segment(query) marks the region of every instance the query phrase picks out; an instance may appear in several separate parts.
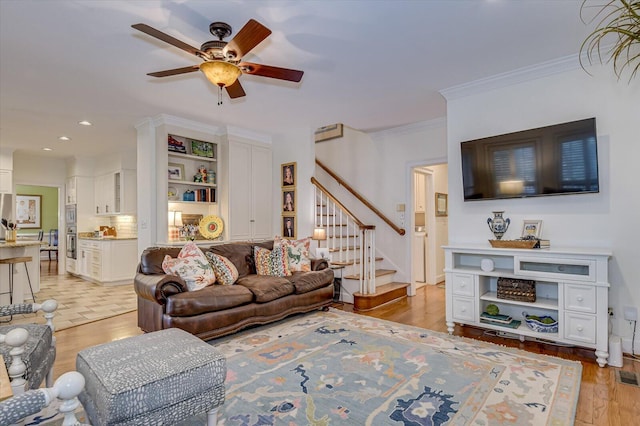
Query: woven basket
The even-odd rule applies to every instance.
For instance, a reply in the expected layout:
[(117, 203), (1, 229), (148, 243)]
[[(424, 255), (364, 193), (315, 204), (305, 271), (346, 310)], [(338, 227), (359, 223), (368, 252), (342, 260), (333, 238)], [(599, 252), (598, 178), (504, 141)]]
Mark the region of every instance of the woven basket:
[(507, 248), (528, 249), (533, 249), (539, 241), (537, 240), (489, 240), (492, 247), (497, 248)]
[(514, 300), (528, 302), (535, 302), (536, 300), (535, 281), (531, 280), (516, 279), (510, 278), (499, 277), (497, 283), (497, 297), (500, 299)]

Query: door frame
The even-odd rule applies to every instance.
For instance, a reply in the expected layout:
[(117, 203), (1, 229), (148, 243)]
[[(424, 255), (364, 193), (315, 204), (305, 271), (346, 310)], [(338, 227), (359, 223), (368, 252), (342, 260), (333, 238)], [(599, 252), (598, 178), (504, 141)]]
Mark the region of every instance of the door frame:
[[(415, 169), (420, 168), (427, 168), (430, 166), (435, 166), (444, 164), (448, 164), (447, 157), (442, 157), (433, 159), (407, 162), (405, 170), (405, 187), (408, 188), (405, 201), (410, 207), (410, 216), (407, 222), (409, 225), (409, 232), (412, 233), (415, 228), (414, 206), (415, 202), (414, 196), (415, 190), (414, 176), (413, 175)], [(413, 297), (416, 293), (416, 287), (413, 272), (413, 238), (406, 238), (405, 253), (409, 253), (408, 260), (409, 258), (408, 266), (410, 273), (410, 286), (409, 295)], [(427, 211), (432, 211), (435, 207), (433, 180), (431, 175), (431, 179), (427, 179)], [(436, 261), (431, 262), (431, 258), (435, 248), (435, 240), (431, 239), (425, 250), (428, 254), (426, 257), (430, 264)], [(427, 219), (427, 229), (428, 235), (434, 235), (435, 229), (435, 221)], [(426, 268), (427, 272), (431, 266), (427, 264)]]

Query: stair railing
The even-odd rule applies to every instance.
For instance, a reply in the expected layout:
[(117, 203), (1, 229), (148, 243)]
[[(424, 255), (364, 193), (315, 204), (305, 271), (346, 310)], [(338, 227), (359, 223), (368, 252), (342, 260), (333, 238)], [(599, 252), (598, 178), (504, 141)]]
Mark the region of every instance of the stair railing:
[(378, 209), (374, 206), (365, 198), (353, 188), (343, 179), (332, 170), (320, 161), (316, 159), (315, 161), (317, 165), (321, 168), (334, 179), (336, 180), (339, 185), (343, 187), (388, 225), (396, 232), (400, 235), (406, 235), (406, 230), (397, 226), (385, 215)]
[(315, 188), (316, 212), (316, 227), (325, 229), (327, 236), (327, 247), (331, 254), (333, 265), (348, 266), (353, 265), (358, 272), (360, 294), (375, 294), (375, 225), (365, 225), (324, 187), (312, 176), (311, 181)]

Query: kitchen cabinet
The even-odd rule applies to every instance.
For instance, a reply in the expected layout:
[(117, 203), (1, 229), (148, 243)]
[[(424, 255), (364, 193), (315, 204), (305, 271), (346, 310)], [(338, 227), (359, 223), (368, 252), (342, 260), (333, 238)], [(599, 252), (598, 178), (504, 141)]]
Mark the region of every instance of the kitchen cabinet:
[(90, 281), (107, 285), (112, 285), (132, 283), (135, 273), (138, 261), (137, 250), (137, 239), (87, 239), (80, 238), (78, 245), (78, 258), (76, 262), (75, 274), (80, 276)]
[[(598, 364), (603, 367), (607, 364), (608, 352), (608, 260), (611, 254), (605, 250), (575, 249), (499, 249), (476, 246), (445, 247), (446, 305), (446, 323), (449, 333), (453, 333), (455, 323), (467, 324), (520, 336), (522, 342), (525, 338), (542, 339), (594, 349)], [(535, 280), (535, 302), (506, 299), (497, 295), (497, 280), (502, 277), (516, 279)], [(500, 313), (522, 321), (518, 327), (512, 328), (482, 321), (480, 316), (489, 304), (497, 305)], [(554, 332), (540, 332), (527, 327), (523, 312), (529, 315), (550, 316), (558, 321), (558, 329)]]
[(106, 215), (135, 214), (136, 210), (136, 175), (134, 170), (121, 170), (117, 171), (95, 177), (94, 186), (95, 215)]
[(12, 192), (12, 170), (6, 170), (0, 169), (0, 194), (5, 193), (11, 194)]
[(272, 152), (269, 146), (248, 143), (229, 140), (229, 208), (230, 212), (229, 227), (229, 238), (233, 241), (242, 241), (273, 238), (272, 225)]
[(66, 179), (65, 188), (65, 193), (66, 195), (65, 200), (65, 204), (68, 205), (77, 204), (77, 177), (73, 176)]

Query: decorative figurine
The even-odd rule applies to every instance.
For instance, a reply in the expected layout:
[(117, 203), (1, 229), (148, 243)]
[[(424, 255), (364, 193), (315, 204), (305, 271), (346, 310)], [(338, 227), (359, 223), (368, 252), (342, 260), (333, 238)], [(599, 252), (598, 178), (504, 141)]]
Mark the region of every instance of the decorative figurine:
[(504, 211), (493, 211), (494, 217), (492, 218), (488, 218), (487, 221), (488, 226), (495, 236), (497, 240), (500, 240), (504, 234), (507, 230), (510, 224), (510, 218), (504, 219), (503, 216)]

